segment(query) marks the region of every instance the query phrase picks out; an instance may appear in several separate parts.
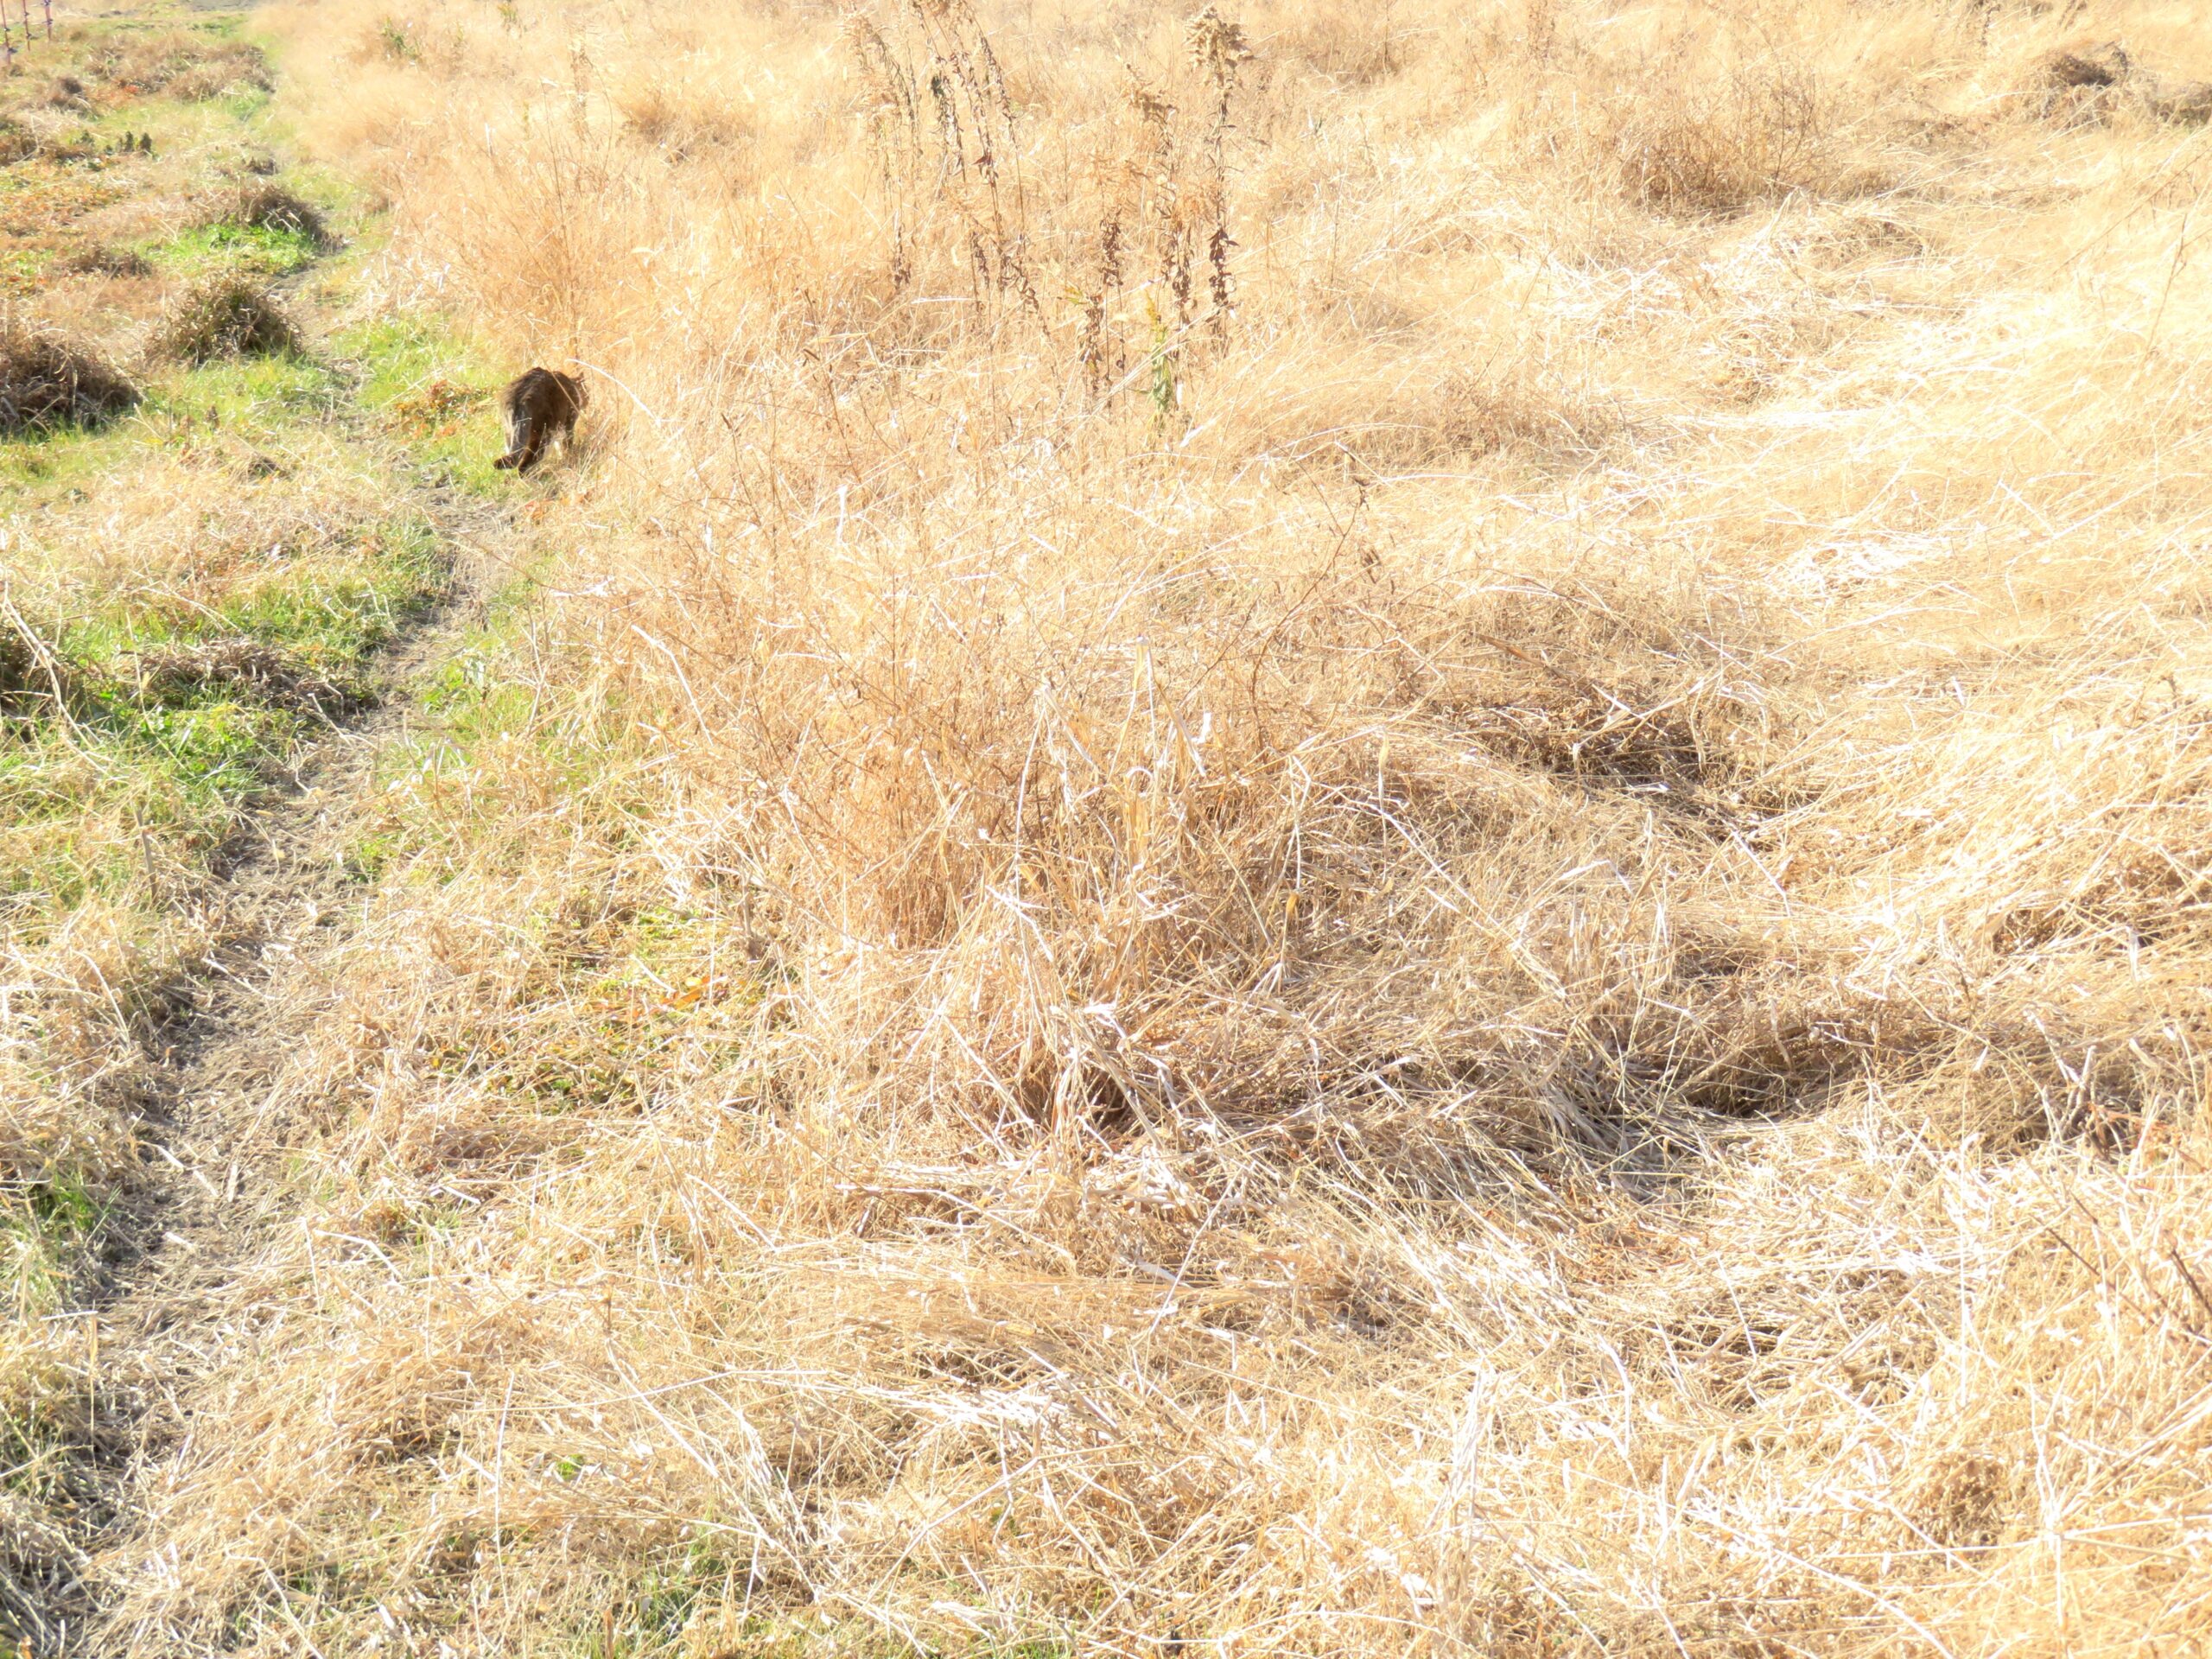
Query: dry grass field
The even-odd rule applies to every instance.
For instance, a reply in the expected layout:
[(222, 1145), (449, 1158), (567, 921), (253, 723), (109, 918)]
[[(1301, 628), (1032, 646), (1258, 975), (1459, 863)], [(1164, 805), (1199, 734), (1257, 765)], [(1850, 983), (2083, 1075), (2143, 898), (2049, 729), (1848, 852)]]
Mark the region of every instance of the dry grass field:
[[(150, 997), (192, 915), (125, 856), (105, 910), (10, 897), (4, 1074), (19, 1321), (0, 1376), (18, 1465), (0, 1493), (1, 1603), (49, 1597), (52, 1644), (98, 1655), (747, 1656), (2187, 1655), (2212, 1643), (2212, 19), (2187, 0), (1222, 0), (1203, 11), (1119, 0), (325, 0), (253, 13), (274, 91), (232, 98), (237, 130), (311, 171), (350, 242), (260, 226), (263, 278), (335, 284), (302, 326), (357, 410), (298, 438), (375, 487), (238, 463), (261, 517), (410, 524), (424, 467), (512, 524), (512, 550), (326, 827), (348, 895), (340, 923), (265, 973), (211, 1161), (97, 1079), (156, 1063), (110, 980)], [(98, 666), (60, 556), (0, 615), (1, 786), (69, 739), (39, 673)], [(182, 584), (155, 484), (113, 478), (106, 515), (51, 494), (11, 505), (9, 531)], [(575, 451), (507, 482), (482, 391), (531, 362), (580, 367), (593, 396)], [(80, 1234), (161, 1181), (200, 1184), (226, 1219), (103, 1276)], [(96, 791), (82, 845), (160, 848)], [(140, 953), (105, 978), (54, 942), (71, 926)], [(105, 299), (31, 299), (97, 339)]]

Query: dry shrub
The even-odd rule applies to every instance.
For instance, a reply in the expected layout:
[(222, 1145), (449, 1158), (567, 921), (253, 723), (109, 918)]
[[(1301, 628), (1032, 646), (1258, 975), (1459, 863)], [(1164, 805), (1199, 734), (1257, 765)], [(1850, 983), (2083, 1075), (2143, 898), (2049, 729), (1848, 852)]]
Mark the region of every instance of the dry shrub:
[(1027, 251), (1028, 204), (1022, 171), (1020, 112), (983, 22), (969, 0), (897, 0), (875, 10), (855, 10), (843, 20), (842, 40), (859, 73), (891, 233), (887, 274), (894, 291), (940, 267), (962, 270), (979, 303), (1039, 305)]
[(18, 327), (0, 334), (0, 432), (10, 435), (63, 425), (96, 426), (136, 406), (140, 398), (137, 390), (122, 375), (85, 346), (52, 333)]
[(301, 336), (285, 312), (264, 289), (244, 276), (219, 275), (204, 279), (181, 293), (166, 306), (154, 326), (150, 344), (157, 355), (198, 365), (223, 357), (290, 353), (303, 350)]
[(1243, 28), (1210, 5), (1187, 19), (1178, 73), (1156, 84), (1133, 77), (1123, 90), (1115, 126), (1091, 161), (1096, 200), (1086, 200), (1078, 271), (1071, 290), (1083, 307), (1078, 349), (1086, 383), (1093, 392), (1137, 390), (1163, 425), (1181, 413), (1182, 389), (1189, 376), (1230, 341), (1235, 306), (1230, 149), (1237, 114), (1248, 104), (1253, 54)]
[(320, 211), (292, 192), (266, 181), (251, 180), (202, 203), (194, 220), (200, 226), (231, 226), (264, 229), (302, 237), (316, 249), (327, 251), (336, 244)]
[(1595, 135), (1624, 189), (1637, 202), (1671, 213), (1726, 213), (1791, 191), (1819, 189), (1831, 181), (1828, 121), (1815, 81), (1802, 70), (1775, 64), (1744, 65), (1714, 73), (1687, 61), (1661, 61), (1632, 92), (1616, 96), (1601, 107)]

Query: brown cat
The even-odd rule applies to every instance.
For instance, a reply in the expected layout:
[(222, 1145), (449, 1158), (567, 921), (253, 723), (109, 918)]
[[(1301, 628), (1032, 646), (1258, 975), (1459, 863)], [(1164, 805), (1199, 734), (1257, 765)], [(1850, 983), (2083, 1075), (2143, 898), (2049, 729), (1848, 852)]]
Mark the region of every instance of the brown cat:
[(511, 383), (505, 390), (501, 401), (508, 428), (509, 450), (494, 462), (495, 467), (526, 473), (540, 456), (549, 436), (558, 434), (565, 451), (571, 443), (577, 418), (588, 402), (586, 389), (578, 377), (541, 367), (532, 367)]

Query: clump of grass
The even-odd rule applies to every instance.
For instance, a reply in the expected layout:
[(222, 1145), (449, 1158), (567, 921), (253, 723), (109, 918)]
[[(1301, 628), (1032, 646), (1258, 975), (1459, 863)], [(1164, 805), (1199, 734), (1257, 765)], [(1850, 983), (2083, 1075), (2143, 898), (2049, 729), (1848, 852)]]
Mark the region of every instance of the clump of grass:
[(2159, 121), (2185, 125), (2201, 124), (2212, 118), (2212, 82), (2170, 80), (2145, 68), (2120, 41), (2109, 40), (2092, 44), (2052, 49), (2033, 57), (2019, 81), (2014, 97), (2020, 108), (2039, 118), (2065, 124), (2102, 125), (2123, 109), (2133, 107)]
[(2075, 89), (2105, 88), (2120, 86), (2133, 74), (2133, 60), (2120, 42), (2108, 41), (2078, 50), (2055, 49), (2042, 55), (2031, 65), (2026, 84), (2031, 89), (2051, 92)]
[(67, 425), (96, 427), (137, 405), (140, 394), (130, 381), (87, 347), (54, 332), (18, 327), (0, 332), (0, 432), (11, 435)]
[(720, 149), (734, 149), (747, 144), (753, 136), (753, 123), (745, 105), (729, 98), (722, 89), (700, 86), (662, 68), (625, 82), (613, 95), (626, 124), (644, 141), (677, 159)]
[(130, 278), (149, 277), (156, 272), (152, 262), (137, 251), (98, 242), (71, 252), (58, 262), (60, 270), (74, 274)]
[(150, 345), (157, 355), (188, 364), (202, 364), (223, 358), (299, 353), (302, 341), (291, 319), (266, 290), (244, 276), (219, 274), (198, 283), (177, 296), (164, 310), (155, 327)]
[(2037, 118), (2068, 124), (2103, 124), (2121, 107), (2123, 92), (2136, 77), (2136, 65), (2126, 48), (2115, 40), (2093, 45), (2050, 50), (2031, 60), (2018, 86), (2016, 100), (2021, 109)]
[(202, 229), (226, 226), (261, 230), (297, 238), (318, 251), (326, 251), (336, 244), (320, 210), (291, 191), (264, 179), (253, 177), (203, 203), (193, 222)]
[(2196, 126), (2212, 122), (2212, 80), (2162, 84), (2148, 93), (2149, 106), (2159, 118), (2178, 124)]

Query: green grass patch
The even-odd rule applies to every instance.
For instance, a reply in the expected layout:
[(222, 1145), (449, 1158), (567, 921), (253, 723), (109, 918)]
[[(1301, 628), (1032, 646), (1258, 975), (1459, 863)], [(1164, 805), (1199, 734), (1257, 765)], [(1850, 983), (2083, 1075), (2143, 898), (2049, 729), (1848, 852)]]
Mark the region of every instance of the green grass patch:
[[(83, 488), (102, 480), (133, 449), (147, 442), (137, 415), (131, 414), (97, 431), (73, 426), (0, 438), (0, 500), (33, 492), (46, 499), (71, 487)], [(9, 505), (27, 507), (37, 503), (17, 500)]]
[(0, 743), (0, 915), (16, 944), (35, 944), (52, 924), (90, 899), (162, 899), (158, 866), (171, 871), (211, 851), (235, 826), (243, 800), (266, 785), (301, 726), (300, 715), (240, 701), (213, 699), (190, 708), (137, 707), (126, 696), (102, 697), (95, 707), (65, 727), (52, 721)]
[(330, 348), (358, 377), (357, 397), (420, 460), (435, 465), (449, 481), (478, 494), (498, 495), (510, 486), (492, 463), (505, 448), (505, 431), (496, 407), (497, 380), (490, 366), (425, 317), (385, 316), (333, 336)]
[(188, 230), (164, 241), (140, 245), (138, 251), (165, 270), (181, 275), (198, 276), (226, 269), (263, 277), (285, 276), (305, 268), (318, 257), (319, 251), (311, 238), (299, 231), (218, 223)]
[(743, 1563), (723, 1556), (720, 1529), (700, 1528), (680, 1548), (656, 1552), (658, 1558), (626, 1592), (612, 1597), (598, 1618), (582, 1632), (582, 1651), (591, 1659), (636, 1659), (680, 1653), (689, 1625), (708, 1599), (743, 1580), (747, 1570)]
[(418, 521), (383, 526), (373, 534), (361, 569), (354, 575), (315, 583), (275, 582), (249, 591), (219, 611), (221, 625), (233, 632), (302, 652), (316, 668), (331, 669), (356, 664), (388, 639), (407, 617), (419, 611), (433, 596), (442, 575), (434, 536), (427, 524)]
[(245, 87), (228, 94), (217, 101), (223, 114), (240, 124), (249, 124), (258, 118), (271, 105), (273, 95), (270, 91), (257, 87)]
[(108, 1214), (109, 1204), (95, 1194), (79, 1175), (60, 1174), (30, 1183), (0, 1198), (0, 1249), (6, 1254), (9, 1295), (17, 1320), (40, 1319), (61, 1304), (70, 1266), (95, 1237)]
[(165, 377), (145, 389), (148, 412), (204, 420), (212, 410), (217, 426), (264, 438), (275, 438), (296, 431), (302, 421), (336, 416), (348, 402), (345, 386), (328, 367), (308, 357), (279, 354), (219, 360)]
[(89, 899), (165, 901), (161, 869), (190, 868), (233, 831), (248, 804), (326, 727), (330, 708), (363, 691), (366, 659), (435, 593), (442, 572), (429, 527), (417, 521), (374, 525), (341, 557), (324, 554), (294, 569), (279, 566), (213, 608), (165, 605), (159, 597), (122, 597), (59, 630), (54, 645), (74, 687), (66, 717), (12, 715), (0, 728), (0, 922), (21, 944)]
[(35, 290), (55, 257), (52, 250), (32, 247), (17, 247), (0, 251), (0, 286), (15, 292), (29, 293)]
[(348, 403), (346, 387), (327, 366), (308, 358), (279, 355), (219, 360), (194, 369), (171, 371), (142, 388), (144, 399), (137, 410), (97, 431), (70, 427), (0, 439), (0, 500), (29, 493), (37, 498), (12, 504), (27, 509), (73, 487), (89, 496), (98, 487), (125, 483), (133, 456), (190, 432), (225, 431), (256, 442), (276, 444), (302, 437), (304, 426), (337, 416)]
[(294, 564), (273, 565), (257, 580), (241, 582), (215, 606), (182, 602), (159, 593), (123, 594), (62, 629), (59, 643), (68, 661), (96, 680), (116, 676), (118, 658), (152, 648), (245, 639), (270, 647), (313, 673), (338, 677), (359, 666), (408, 619), (432, 601), (443, 577), (434, 535), (427, 523), (410, 519), (365, 528), (345, 549), (317, 552)]

